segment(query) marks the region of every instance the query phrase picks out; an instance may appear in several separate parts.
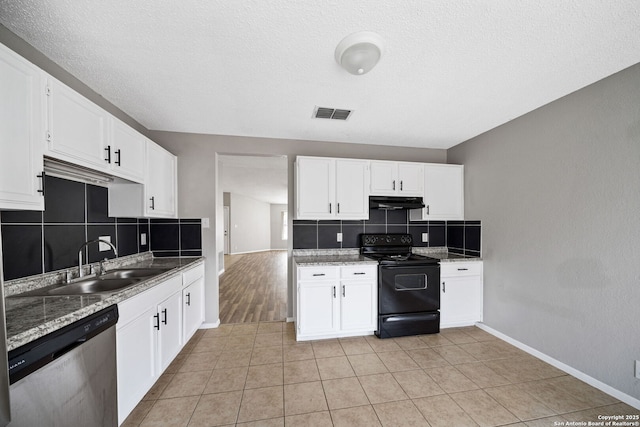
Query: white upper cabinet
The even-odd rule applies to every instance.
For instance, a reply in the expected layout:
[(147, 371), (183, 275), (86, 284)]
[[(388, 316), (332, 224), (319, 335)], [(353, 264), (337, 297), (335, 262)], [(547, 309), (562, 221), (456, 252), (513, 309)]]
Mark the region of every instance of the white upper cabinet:
[(147, 140), (146, 155), (146, 171), (144, 189), (145, 216), (170, 218), (177, 217), (177, 159), (174, 155), (150, 140)]
[(369, 162), (364, 160), (342, 159), (336, 159), (336, 218), (341, 219), (368, 219), (369, 215), (369, 202), (368, 198), (369, 176)]
[(462, 165), (442, 164), (424, 164), (424, 199), (425, 208), (418, 210), (412, 210), (410, 213), (410, 220), (464, 220), (464, 169)]
[(371, 161), (371, 179), (370, 194), (378, 196), (423, 196), (423, 164), (419, 163), (382, 161)]
[(42, 192), (43, 148), (44, 134), (43, 93), (45, 89), (43, 72), (4, 46), (0, 44), (0, 209), (44, 210), (44, 199)]
[(297, 157), (296, 162), (296, 205), (297, 219), (322, 219), (333, 218), (335, 214), (335, 159), (323, 158)]
[(132, 181), (141, 183), (144, 182), (145, 170), (145, 152), (146, 138), (135, 130), (114, 117), (109, 117), (108, 122), (108, 144), (105, 151), (107, 156), (107, 164), (112, 174)]
[(317, 220), (322, 219), (368, 219), (369, 162), (365, 160), (312, 157), (300, 157), (296, 161), (296, 218)]
[(50, 76), (47, 83), (47, 130), (46, 134), (47, 144), (46, 154), (52, 157), (90, 168), (104, 171), (108, 169), (107, 134), (107, 125), (108, 113), (70, 88)]

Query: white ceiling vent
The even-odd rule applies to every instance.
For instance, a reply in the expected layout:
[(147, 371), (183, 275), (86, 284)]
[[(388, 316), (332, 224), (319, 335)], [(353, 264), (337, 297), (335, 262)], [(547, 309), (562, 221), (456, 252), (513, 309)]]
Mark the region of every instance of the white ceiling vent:
[(322, 107), (315, 107), (313, 117), (315, 118), (328, 119), (343, 120), (347, 120), (350, 116), (353, 110), (338, 109)]

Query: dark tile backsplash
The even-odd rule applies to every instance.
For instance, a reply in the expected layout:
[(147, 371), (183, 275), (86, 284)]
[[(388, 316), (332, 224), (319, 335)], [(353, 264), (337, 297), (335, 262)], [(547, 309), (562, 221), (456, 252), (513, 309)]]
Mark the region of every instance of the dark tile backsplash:
[[(108, 235), (121, 256), (152, 250), (155, 256), (198, 256), (202, 254), (201, 219), (158, 219), (116, 218), (108, 216), (108, 190), (102, 187), (46, 176), (45, 181), (45, 211), (1, 211), (0, 217), (4, 274), (4, 281), (77, 266), (79, 249), (84, 242)], [(98, 244), (92, 244), (84, 253), (83, 262), (87, 253), (89, 262), (95, 262), (101, 259), (115, 257), (112, 251), (98, 252)], [(146, 234), (146, 244), (141, 243), (142, 233)]]
[[(408, 210), (382, 210), (372, 209), (368, 220), (356, 221), (338, 221), (332, 220), (328, 221), (293, 220), (293, 249), (302, 249), (358, 248), (360, 246), (359, 235), (365, 233), (407, 233), (413, 235), (413, 246), (432, 247), (442, 247), (447, 246), (451, 252), (470, 255), (480, 256), (481, 246), (481, 221), (409, 221)], [(422, 233), (428, 233), (428, 242), (422, 242)], [(336, 234), (342, 232), (342, 242), (337, 242)]]

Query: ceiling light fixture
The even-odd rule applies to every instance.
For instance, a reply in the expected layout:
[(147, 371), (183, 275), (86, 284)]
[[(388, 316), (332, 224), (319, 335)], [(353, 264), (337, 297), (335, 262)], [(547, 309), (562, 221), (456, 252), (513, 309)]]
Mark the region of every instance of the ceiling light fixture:
[(383, 50), (382, 46), (383, 42), (382, 38), (376, 33), (367, 31), (362, 31), (350, 35), (344, 38), (337, 46), (335, 52), (335, 59), (342, 67), (350, 73), (356, 75), (361, 75), (365, 74), (373, 69), (383, 54)]

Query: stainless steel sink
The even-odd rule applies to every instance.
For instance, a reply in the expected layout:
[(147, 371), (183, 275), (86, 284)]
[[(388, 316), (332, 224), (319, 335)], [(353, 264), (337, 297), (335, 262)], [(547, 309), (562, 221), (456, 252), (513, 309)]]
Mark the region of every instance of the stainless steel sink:
[(169, 268), (123, 268), (111, 270), (100, 276), (96, 277), (89, 277), (66, 284), (53, 285), (11, 296), (13, 297), (50, 296), (67, 296), (91, 294), (111, 294), (130, 286), (169, 270)]
[(166, 268), (123, 268), (121, 269), (115, 269), (108, 271), (99, 277), (102, 279), (110, 279), (133, 278), (146, 278), (155, 276), (169, 270)]
[(67, 296), (89, 294), (107, 294), (116, 292), (141, 281), (143, 278), (129, 278), (105, 279), (93, 277), (74, 282), (68, 284), (49, 286), (15, 295), (12, 297), (45, 296)]

